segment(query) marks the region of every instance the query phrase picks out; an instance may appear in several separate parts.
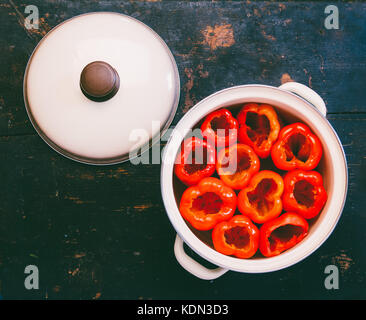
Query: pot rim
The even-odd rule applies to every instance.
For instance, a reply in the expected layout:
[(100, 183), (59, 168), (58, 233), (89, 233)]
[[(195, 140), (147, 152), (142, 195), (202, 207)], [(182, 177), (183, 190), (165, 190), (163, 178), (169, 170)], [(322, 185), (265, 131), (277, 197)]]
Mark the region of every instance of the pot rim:
[[(306, 100), (288, 91), (271, 86), (258, 84), (236, 86), (224, 89), (214, 93), (200, 101), (183, 116), (173, 131), (164, 149), (161, 170), (161, 189), (163, 201), (168, 216), (177, 233), (187, 245), (199, 255), (214, 264), (227, 269), (240, 272), (255, 273), (270, 272), (286, 268), (299, 262), (307, 257), (321, 246), (331, 234), (338, 222), (343, 210), (347, 196), (348, 178), (348, 171), (345, 153), (339, 138), (333, 127), (323, 115), (312, 105)], [(184, 131), (191, 128), (201, 119), (210, 112), (223, 107), (236, 104), (234, 98), (253, 102), (266, 103), (258, 100), (266, 100), (280, 101), (288, 106), (293, 112), (298, 111), (303, 117), (306, 112), (312, 117), (312, 121), (306, 120), (332, 139), (332, 144), (336, 146), (338, 150), (335, 157), (331, 159), (333, 173), (335, 164), (343, 168), (342, 174), (338, 171), (334, 179), (343, 181), (343, 187), (334, 184), (334, 189), (343, 195), (340, 200), (336, 195), (329, 199), (329, 207), (327, 213), (329, 218), (323, 220), (315, 231), (296, 246), (275, 257), (256, 259), (241, 259), (221, 254), (199, 239), (190, 229), (180, 214), (173, 191), (173, 175), (174, 159), (185, 136)], [(247, 92), (246, 97), (243, 93), (248, 90), (253, 93), (258, 90), (263, 94), (259, 97)], [(290, 105), (286, 99), (292, 101), (295, 105)], [(266, 94), (272, 97), (264, 99)], [(315, 120), (319, 120), (318, 124), (314, 125)], [(333, 214), (331, 210), (337, 207)], [(307, 108), (301, 110), (300, 106)], [(330, 219), (331, 225), (327, 224)], [(229, 94), (233, 95), (231, 99)]]

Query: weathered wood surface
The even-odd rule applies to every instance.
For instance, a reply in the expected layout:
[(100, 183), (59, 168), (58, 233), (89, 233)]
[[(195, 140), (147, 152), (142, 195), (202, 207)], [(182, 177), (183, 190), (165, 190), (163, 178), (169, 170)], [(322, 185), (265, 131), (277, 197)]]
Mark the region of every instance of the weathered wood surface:
[[(299, 3), (179, 1), (148, 2), (134, 1), (32, 1), (40, 10), (41, 30), (27, 31), (23, 25), (25, 2), (11, 0), (0, 3), (0, 174), (1, 180), (0, 211), (0, 294), (6, 298), (64, 298), (68, 299), (93, 298), (210, 298), (218, 299), (289, 298), (366, 298), (365, 285), (366, 252), (364, 248), (366, 221), (365, 209), (366, 175), (366, 108), (365, 97), (366, 63), (366, 3), (339, 3), (340, 30), (327, 30), (323, 27), (325, 2)], [(89, 11), (114, 11), (129, 14), (146, 23), (158, 32), (171, 48), (179, 67), (182, 88), (180, 104), (174, 123), (196, 102), (217, 90), (237, 84), (256, 83), (278, 85), (291, 79), (307, 84), (325, 98), (329, 112), (328, 119), (338, 132), (346, 152), (349, 166), (349, 187), (347, 203), (337, 228), (323, 246), (307, 259), (292, 267), (275, 273), (254, 275), (229, 272), (218, 280), (207, 282), (199, 280), (182, 270), (173, 256), (174, 231), (165, 213), (160, 194), (160, 166), (124, 164), (104, 167), (96, 167), (79, 164), (64, 158), (53, 151), (38, 137), (29, 122), (24, 108), (22, 92), (23, 75), (27, 60), (38, 41), (54, 26), (72, 16)], [(34, 264), (40, 268), (40, 288), (37, 292), (24, 290), (24, 266)], [(329, 291), (324, 288), (324, 267), (331, 263), (340, 268), (340, 290)]]

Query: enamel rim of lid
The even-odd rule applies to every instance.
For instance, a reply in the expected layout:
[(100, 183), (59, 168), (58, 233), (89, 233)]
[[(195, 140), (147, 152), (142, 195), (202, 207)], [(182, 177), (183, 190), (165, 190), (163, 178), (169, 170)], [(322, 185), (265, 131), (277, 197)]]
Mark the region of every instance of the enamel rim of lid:
[[(180, 78), (176, 62), (172, 53), (163, 39), (151, 28), (142, 22), (130, 16), (115, 12), (102, 12), (91, 12), (75, 16), (62, 22), (56, 26), (41, 39), (33, 51), (28, 61), (25, 71), (23, 83), (23, 94), (26, 111), (31, 122), (40, 137), (53, 149), (60, 154), (70, 159), (81, 163), (93, 165), (111, 165), (121, 163), (136, 158), (148, 150), (159, 141), (171, 124), (176, 113), (179, 102), (180, 90)], [(141, 25), (151, 32), (152, 36), (156, 38), (163, 46), (171, 61), (174, 74), (174, 82), (175, 88), (174, 98), (170, 113), (165, 122), (157, 133), (151, 137), (149, 141), (143, 144), (134, 150), (134, 156), (130, 157), (130, 153), (125, 153), (114, 157), (104, 158), (99, 158), (85, 157), (76, 153), (71, 152), (63, 148), (50, 139), (37, 123), (37, 121), (32, 113), (27, 92), (28, 86), (27, 82), (29, 69), (33, 59), (37, 51), (53, 31), (57, 30), (65, 24), (80, 17), (100, 14), (105, 14), (118, 15), (124, 17)]]

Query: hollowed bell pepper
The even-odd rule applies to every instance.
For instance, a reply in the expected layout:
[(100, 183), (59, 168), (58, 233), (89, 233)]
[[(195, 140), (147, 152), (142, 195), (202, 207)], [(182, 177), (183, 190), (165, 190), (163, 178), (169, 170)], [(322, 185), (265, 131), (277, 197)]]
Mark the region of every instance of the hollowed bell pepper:
[(187, 188), (181, 197), (179, 209), (182, 216), (186, 220), (195, 228), (199, 230), (210, 230), (218, 223), (231, 218), (235, 212), (237, 203), (237, 197), (234, 191), (228, 187), (219, 179), (212, 177), (202, 178), (198, 185)]
[(290, 170), (297, 169), (310, 170), (314, 169), (318, 164), (322, 156), (322, 148), (320, 140), (311, 131), (305, 124), (299, 123), (294, 123), (283, 128), (280, 132), (277, 142), (273, 145), (271, 153), (272, 159), (277, 168), (284, 170)]
[(268, 157), (270, 153), (273, 144), (276, 140), (280, 131), (280, 124), (276, 112), (272, 106), (265, 104), (250, 103), (243, 106), (237, 117), (239, 124), (239, 141), (248, 145), (251, 146), (259, 157), (264, 158)]
[(295, 212), (299, 214), (306, 219), (310, 219), (318, 215), (327, 201), (327, 193), (323, 185), (323, 180), (321, 174), (315, 171), (294, 170), (287, 173), (284, 178), (285, 187), (283, 197), (283, 205), (285, 210)]
[(259, 248), (262, 254), (266, 257), (270, 257), (278, 255), (284, 251), (291, 248), (304, 239), (308, 232), (308, 222), (302, 217), (295, 213), (289, 212), (283, 214), (280, 216), (263, 224), (260, 229), (260, 233)]
[(216, 153), (215, 148), (205, 141), (196, 137), (192, 137), (185, 140), (182, 145), (180, 153), (177, 155), (174, 167), (174, 171), (176, 175), (184, 184), (189, 185), (194, 185), (198, 183), (202, 178), (210, 176), (215, 172), (215, 163)]
[(255, 174), (250, 181), (248, 186), (240, 191), (238, 197), (238, 208), (241, 213), (249, 217), (253, 221), (260, 224), (270, 220), (279, 216), (282, 210), (282, 202), (281, 198), (284, 188), (284, 183), (282, 177), (274, 171), (264, 170)]
[(212, 238), (215, 249), (219, 252), (226, 255), (232, 255), (243, 259), (252, 257), (257, 251), (259, 243), (259, 230), (251, 221), (248, 217), (237, 215), (228, 221), (222, 222), (215, 226), (212, 233)]
[(222, 147), (227, 146), (231, 144), (236, 143), (237, 139), (238, 129), (238, 121), (234, 118), (229, 110), (225, 109), (220, 109), (209, 114), (205, 119), (201, 126), (202, 136), (217, 147)]
[(252, 148), (247, 145), (243, 144), (235, 144), (231, 146), (224, 149), (221, 149), (217, 157), (216, 168), (217, 172), (224, 183), (230, 187), (234, 189), (241, 189), (245, 187), (249, 182), (252, 176), (259, 171), (260, 167), (260, 162), (258, 157), (255, 153)]

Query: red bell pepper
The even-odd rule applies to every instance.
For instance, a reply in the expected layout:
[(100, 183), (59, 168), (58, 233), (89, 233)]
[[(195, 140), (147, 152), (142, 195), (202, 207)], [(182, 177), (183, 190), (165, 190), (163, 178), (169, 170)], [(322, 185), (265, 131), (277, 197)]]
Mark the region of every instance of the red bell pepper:
[(181, 214), (192, 226), (198, 230), (210, 230), (218, 223), (231, 218), (235, 212), (237, 203), (237, 197), (234, 191), (223, 183), (221, 180), (213, 177), (202, 178), (198, 185), (187, 188), (181, 197), (179, 209)]
[(180, 153), (177, 156), (174, 167), (174, 171), (177, 177), (185, 184), (189, 186), (197, 184), (202, 178), (211, 176), (215, 171), (215, 163), (216, 153), (215, 148), (205, 141), (196, 137), (192, 137), (185, 140), (182, 145)]
[(238, 197), (238, 209), (242, 214), (247, 216), (256, 223), (264, 223), (279, 216), (282, 210), (282, 202), (281, 198), (284, 188), (284, 183), (282, 177), (277, 173), (266, 169), (255, 174), (250, 181), (248, 186), (240, 191)]
[(202, 136), (208, 140), (211, 143), (217, 147), (222, 147), (227, 146), (231, 144), (236, 143), (237, 139), (238, 129), (238, 121), (234, 118), (229, 110), (224, 108), (213, 112), (208, 115), (205, 119), (201, 126)]
[(295, 213), (289, 212), (283, 214), (280, 216), (263, 224), (260, 229), (260, 233), (259, 248), (262, 254), (266, 257), (270, 257), (278, 255), (284, 251), (291, 248), (304, 239), (308, 232), (308, 222), (302, 217)]
[(256, 153), (261, 158), (265, 158), (269, 156), (273, 143), (277, 140), (280, 130), (280, 124), (276, 112), (272, 106), (265, 104), (248, 103), (242, 108), (237, 117), (239, 124), (239, 141), (252, 147)]
[(252, 148), (247, 145), (243, 144), (235, 144), (231, 146), (220, 150), (217, 158), (216, 169), (221, 179), (225, 184), (234, 189), (241, 189), (245, 187), (249, 182), (252, 176), (259, 171), (260, 167), (260, 162), (258, 157), (255, 153)]
[(327, 193), (323, 185), (323, 180), (321, 174), (315, 171), (294, 170), (287, 173), (284, 178), (285, 187), (283, 197), (283, 205), (285, 210), (295, 212), (299, 214), (306, 219), (310, 219), (318, 215), (324, 206), (327, 200)]
[(253, 224), (249, 218), (241, 215), (236, 215), (229, 220), (217, 224), (213, 230), (212, 237), (214, 248), (219, 252), (226, 255), (232, 255), (243, 259), (252, 257), (257, 251), (259, 243), (259, 229)]
[(276, 167), (282, 170), (287, 170), (287, 171), (295, 169), (312, 170), (317, 166), (322, 156), (322, 148), (321, 143), (315, 134), (312, 133), (309, 127), (302, 123), (294, 123), (283, 128), (280, 132), (277, 142), (273, 145), (271, 153), (272, 159)]

